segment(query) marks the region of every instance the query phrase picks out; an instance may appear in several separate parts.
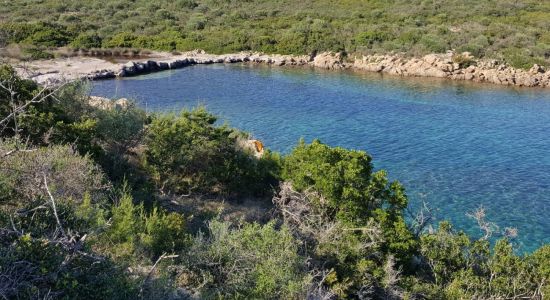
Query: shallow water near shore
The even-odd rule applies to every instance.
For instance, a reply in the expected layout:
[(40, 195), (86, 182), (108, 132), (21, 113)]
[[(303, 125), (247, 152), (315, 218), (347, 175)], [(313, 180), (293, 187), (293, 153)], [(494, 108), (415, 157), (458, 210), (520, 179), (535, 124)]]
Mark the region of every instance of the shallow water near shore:
[(331, 145), (364, 150), (373, 156), (376, 169), (387, 169), (390, 179), (397, 179), (406, 186), (412, 209), (424, 200), (435, 209), (437, 219), (450, 219), (457, 227), (475, 235), (481, 234), (473, 221), (464, 215), (482, 205), (486, 208), (488, 219), (502, 227), (517, 227), (519, 231), (517, 242), (519, 252), (531, 251), (544, 243), (550, 243), (550, 90), (506, 87), (424, 78), (400, 78), (375, 74), (313, 70), (309, 68), (275, 68), (242, 64), (201, 65), (125, 79), (94, 82), (92, 95), (133, 98), (149, 111), (176, 111), (202, 104), (233, 126), (252, 133), (254, 137), (263, 141), (266, 146), (276, 151), (289, 152), (302, 136), (307, 141), (317, 138)]

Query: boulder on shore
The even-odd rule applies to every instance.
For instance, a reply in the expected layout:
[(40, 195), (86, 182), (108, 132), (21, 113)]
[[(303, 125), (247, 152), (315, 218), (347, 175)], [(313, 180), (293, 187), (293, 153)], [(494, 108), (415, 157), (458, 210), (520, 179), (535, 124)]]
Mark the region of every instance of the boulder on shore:
[(126, 98), (121, 98), (116, 100), (112, 100), (108, 98), (97, 96), (90, 96), (89, 99), (89, 104), (93, 107), (106, 110), (117, 109), (126, 109), (130, 106), (131, 102)]

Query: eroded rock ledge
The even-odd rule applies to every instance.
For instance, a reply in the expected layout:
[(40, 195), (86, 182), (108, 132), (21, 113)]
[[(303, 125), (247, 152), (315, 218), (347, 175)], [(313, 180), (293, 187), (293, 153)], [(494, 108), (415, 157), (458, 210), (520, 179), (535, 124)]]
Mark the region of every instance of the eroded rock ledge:
[(408, 58), (398, 54), (382, 55), (372, 55), (350, 58), (345, 58), (339, 53), (324, 52), (317, 55), (308, 56), (276, 55), (268, 55), (259, 53), (243, 52), (235, 54), (215, 55), (198, 50), (175, 55), (166, 53), (155, 53), (151, 59), (116, 63), (97, 58), (83, 57), (77, 57), (44, 61), (34, 61), (24, 66), (17, 66), (18, 71), (23, 77), (30, 78), (41, 83), (54, 83), (59, 81), (86, 78), (93, 80), (134, 76), (159, 71), (182, 68), (187, 66), (199, 64), (228, 63), (237, 63), (242, 62), (266, 64), (278, 66), (288, 65), (297, 66), (310, 66), (327, 69), (353, 69), (402, 76), (433, 77), (508, 85), (531, 87), (550, 87), (550, 71), (546, 71), (543, 67), (535, 65), (528, 71), (513, 68), (493, 60), (476, 60), (467, 53), (458, 54), (451, 52), (444, 54), (432, 54), (419, 58)]
[(339, 54), (325, 53), (314, 58), (314, 66), (331, 69), (346, 68), (386, 73), (392, 75), (445, 78), (457, 80), (467, 80), (497, 84), (531, 87), (550, 87), (550, 74), (541, 66), (535, 65), (528, 71), (510, 67), (495, 60), (476, 60), (467, 53), (456, 54), (452, 52), (445, 54), (432, 54), (419, 58), (408, 58), (398, 55), (372, 55), (355, 58), (353, 62), (345, 62)]

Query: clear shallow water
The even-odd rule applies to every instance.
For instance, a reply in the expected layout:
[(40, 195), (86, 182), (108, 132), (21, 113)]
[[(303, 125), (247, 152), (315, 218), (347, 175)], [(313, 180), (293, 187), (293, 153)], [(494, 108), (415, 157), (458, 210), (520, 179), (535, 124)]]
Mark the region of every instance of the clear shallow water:
[(502, 227), (513, 226), (518, 228), (520, 252), (530, 251), (544, 243), (550, 243), (550, 91), (539, 89), (520, 89), (432, 79), (405, 79), (347, 72), (325, 72), (317, 70), (258, 67), (243, 65), (210, 65), (192, 67), (126, 79), (94, 82), (93, 94), (110, 97), (127, 97), (135, 99), (150, 111), (170, 111), (202, 104), (235, 127), (248, 131), (272, 149), (288, 153), (302, 136), (308, 141), (317, 138), (331, 145), (365, 150), (374, 157), (375, 168), (387, 169), (391, 179), (399, 179), (405, 186), (413, 207), (423, 199), (436, 209), (437, 219), (450, 219), (456, 226), (473, 234), (479, 234), (473, 221), (464, 214), (482, 205), (486, 208), (489, 219)]

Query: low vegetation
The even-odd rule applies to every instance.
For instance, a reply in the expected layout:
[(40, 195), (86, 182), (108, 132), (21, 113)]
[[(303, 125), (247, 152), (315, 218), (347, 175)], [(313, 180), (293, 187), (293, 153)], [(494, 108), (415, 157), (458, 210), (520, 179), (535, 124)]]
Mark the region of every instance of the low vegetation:
[[(408, 205), (405, 187), (397, 182), (389, 182), (385, 172), (373, 170), (371, 157), (366, 152), (331, 147), (316, 140), (309, 144), (302, 141), (286, 156), (266, 151), (260, 159), (241, 144), (249, 137), (244, 133), (216, 122), (216, 118), (202, 108), (171, 115), (158, 114), (148, 115), (135, 105), (98, 107), (89, 103), (86, 84), (77, 82), (54, 88), (45, 88), (17, 77), (10, 66), (1, 66), (0, 74), (0, 298), (175, 299), (193, 297), (211, 299), (508, 299), (542, 299), (550, 294), (550, 244), (524, 255), (514, 250), (513, 233), (489, 239), (490, 232), (481, 238), (475, 238), (455, 229), (447, 222), (429, 225), (428, 218), (405, 219), (404, 212)], [(271, 203), (271, 212), (251, 222), (234, 218), (221, 211), (179, 213), (178, 204), (182, 198), (213, 199), (237, 203), (241, 201)], [(178, 1), (190, 10), (193, 5)], [(201, 27), (198, 16), (193, 26)]]
[(319, 0), (301, 1), (263, 1), (259, 0), (237, 1), (228, 0), (130, 1), (109, 0), (105, 1), (47, 0), (30, 3), (25, 0), (14, 0), (5, 2), (0, 9), (0, 44), (14, 48), (14, 44), (20, 45), (19, 55), (29, 58), (43, 58), (52, 55), (44, 51), (50, 47), (68, 46), (75, 49), (122, 48), (156, 49), (165, 51), (203, 49), (209, 52), (222, 53), (249, 50), (285, 54), (307, 54), (319, 51), (344, 51), (351, 54), (395, 51), (417, 56), (428, 53), (438, 53), (453, 49), (470, 52), (476, 57), (489, 57), (503, 60), (515, 67), (528, 68), (535, 63), (550, 66), (550, 5), (547, 1), (529, 0), (458, 1), (427, 1), (423, 0), (401, 1), (362, 1), (358, 0), (338, 1)]

